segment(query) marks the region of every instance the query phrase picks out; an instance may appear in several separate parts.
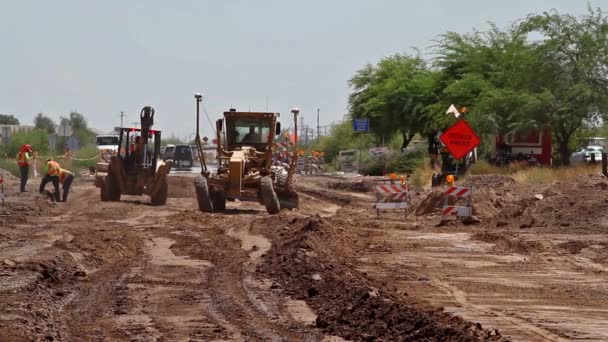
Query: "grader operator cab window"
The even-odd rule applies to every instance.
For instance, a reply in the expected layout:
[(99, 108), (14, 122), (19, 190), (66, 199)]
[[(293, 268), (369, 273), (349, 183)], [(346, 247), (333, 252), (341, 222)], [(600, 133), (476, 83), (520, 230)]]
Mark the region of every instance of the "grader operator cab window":
[(233, 132), (231, 144), (244, 145), (250, 144), (255, 147), (260, 144), (266, 144), (270, 133), (270, 121), (261, 121), (253, 119), (239, 119), (229, 123), (229, 128)]

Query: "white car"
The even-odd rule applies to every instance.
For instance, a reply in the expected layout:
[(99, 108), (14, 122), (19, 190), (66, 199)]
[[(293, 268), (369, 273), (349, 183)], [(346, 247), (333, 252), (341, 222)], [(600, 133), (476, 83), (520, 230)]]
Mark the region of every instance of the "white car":
[(602, 146), (589, 146), (579, 151), (574, 153), (571, 157), (571, 164), (588, 163), (592, 161), (592, 155), (594, 156), (595, 162), (601, 162), (602, 158), (602, 154), (604, 150)]

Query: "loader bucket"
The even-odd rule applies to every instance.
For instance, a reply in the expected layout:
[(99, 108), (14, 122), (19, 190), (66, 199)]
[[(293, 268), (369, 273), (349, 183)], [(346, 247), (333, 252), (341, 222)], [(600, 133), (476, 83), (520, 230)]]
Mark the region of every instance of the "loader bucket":
[(281, 208), (288, 209), (294, 209), (299, 207), (299, 197), (297, 193), (295, 191), (291, 190), (280, 189), (276, 189), (275, 191), (279, 200), (280, 206)]

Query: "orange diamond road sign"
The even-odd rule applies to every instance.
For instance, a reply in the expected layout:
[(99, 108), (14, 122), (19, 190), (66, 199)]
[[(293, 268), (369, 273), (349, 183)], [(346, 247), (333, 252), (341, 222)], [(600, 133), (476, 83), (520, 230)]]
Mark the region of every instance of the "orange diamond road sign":
[(439, 138), (452, 154), (456, 160), (461, 159), (481, 143), (480, 139), (469, 125), (464, 120), (460, 120), (445, 131)]

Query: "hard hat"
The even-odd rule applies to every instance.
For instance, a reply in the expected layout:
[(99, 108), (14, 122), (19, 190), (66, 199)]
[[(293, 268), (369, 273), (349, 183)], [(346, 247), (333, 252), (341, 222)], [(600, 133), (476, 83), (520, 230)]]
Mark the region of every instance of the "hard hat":
[(390, 172), (389, 177), (391, 180), (394, 180), (398, 177), (397, 176), (395, 173), (391, 173)]

